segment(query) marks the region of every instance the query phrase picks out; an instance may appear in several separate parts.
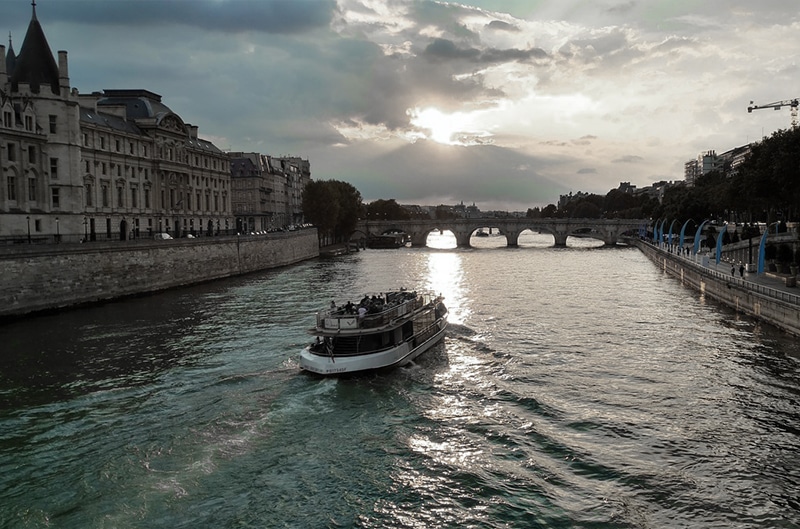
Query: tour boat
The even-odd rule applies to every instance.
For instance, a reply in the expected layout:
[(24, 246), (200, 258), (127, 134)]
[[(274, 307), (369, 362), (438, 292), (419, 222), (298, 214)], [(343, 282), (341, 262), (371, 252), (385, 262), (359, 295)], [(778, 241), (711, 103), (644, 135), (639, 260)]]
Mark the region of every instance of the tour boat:
[(323, 375), (341, 375), (396, 367), (408, 364), (442, 339), (446, 330), (448, 312), (441, 295), (414, 292), (402, 289), (377, 296), (365, 296), (357, 305), (350, 302), (343, 306), (335, 306), (333, 301), (331, 308), (316, 314), (316, 326), (308, 331), (317, 339), (300, 353), (300, 367), (304, 370)]

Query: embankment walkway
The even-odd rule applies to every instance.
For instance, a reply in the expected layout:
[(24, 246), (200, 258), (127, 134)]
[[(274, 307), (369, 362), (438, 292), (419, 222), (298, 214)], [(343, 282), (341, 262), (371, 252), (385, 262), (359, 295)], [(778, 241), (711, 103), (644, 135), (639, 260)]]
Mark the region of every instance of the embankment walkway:
[(734, 275), (731, 271), (732, 263), (721, 261), (718, 265), (713, 257), (706, 254), (699, 254), (695, 256), (678, 255), (656, 246), (649, 242), (636, 239), (628, 242), (636, 246), (669, 275), (678, 279), (683, 283), (727, 305), (737, 311), (773, 325), (795, 336), (800, 336), (800, 292), (787, 277), (774, 274), (757, 274), (753, 272), (746, 272), (740, 277), (739, 267), (735, 264)]

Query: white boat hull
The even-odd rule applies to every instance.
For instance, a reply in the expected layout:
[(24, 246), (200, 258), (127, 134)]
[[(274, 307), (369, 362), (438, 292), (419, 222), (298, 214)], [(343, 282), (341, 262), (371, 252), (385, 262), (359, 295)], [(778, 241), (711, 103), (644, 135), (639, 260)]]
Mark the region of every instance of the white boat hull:
[(441, 324), (439, 330), (423, 343), (412, 349), (410, 342), (404, 342), (392, 348), (368, 354), (349, 356), (322, 356), (311, 352), (309, 346), (302, 350), (300, 356), (300, 367), (304, 370), (322, 375), (338, 375), (398, 367), (406, 365), (439, 342), (444, 336), (447, 326), (446, 319)]

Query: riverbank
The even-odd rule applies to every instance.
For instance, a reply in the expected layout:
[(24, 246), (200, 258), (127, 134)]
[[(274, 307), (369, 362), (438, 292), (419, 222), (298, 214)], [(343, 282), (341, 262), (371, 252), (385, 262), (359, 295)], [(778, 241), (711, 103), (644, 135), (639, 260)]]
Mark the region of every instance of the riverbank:
[(0, 299), (6, 300), (0, 307), (0, 320), (17, 318), (31, 314), (149, 293), (284, 266), (317, 257), (319, 253), (317, 229), (307, 229), (299, 231), (274, 233), (263, 235), (208, 237), (192, 239), (113, 241), (78, 244), (21, 245), (5, 248), (0, 253), (0, 264), (4, 272), (0, 277)]
[(714, 259), (707, 256), (699, 256), (690, 258), (679, 256), (646, 242), (637, 239), (628, 241), (637, 247), (652, 261), (667, 274), (679, 280), (684, 284), (722, 303), (739, 312), (773, 325), (790, 334), (800, 337), (800, 291), (787, 278), (773, 274), (758, 275), (748, 271), (741, 275), (737, 269), (731, 274), (731, 264), (723, 262), (717, 265)]

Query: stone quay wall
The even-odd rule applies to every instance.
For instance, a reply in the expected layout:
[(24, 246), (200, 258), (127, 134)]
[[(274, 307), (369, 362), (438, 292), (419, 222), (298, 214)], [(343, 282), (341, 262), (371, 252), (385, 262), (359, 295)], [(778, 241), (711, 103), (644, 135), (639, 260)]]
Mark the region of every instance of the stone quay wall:
[(292, 264), (317, 257), (320, 253), (316, 228), (263, 235), (208, 237), (192, 239), (115, 241), (80, 244), (17, 245), (0, 248), (0, 319), (7, 319), (35, 313), (147, 293), (209, 281)]
[(719, 272), (701, 264), (665, 251), (643, 241), (634, 240), (630, 242), (635, 245), (652, 261), (667, 274), (678, 279), (684, 284), (722, 303), (739, 312), (773, 325), (795, 336), (800, 336), (800, 296), (788, 293), (784, 290), (771, 288), (765, 285)]

